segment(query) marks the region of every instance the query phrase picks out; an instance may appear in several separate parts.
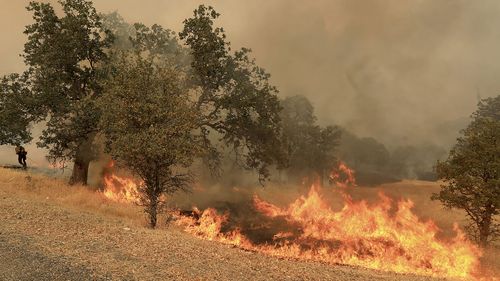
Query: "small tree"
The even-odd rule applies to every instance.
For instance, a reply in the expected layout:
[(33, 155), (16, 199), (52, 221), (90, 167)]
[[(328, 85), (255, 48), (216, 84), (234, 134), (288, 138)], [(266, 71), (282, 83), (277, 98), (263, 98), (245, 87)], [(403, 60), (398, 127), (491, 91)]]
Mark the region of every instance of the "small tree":
[(444, 182), (440, 194), (434, 194), (432, 198), (440, 200), (446, 207), (464, 209), (470, 221), (469, 229), (474, 238), (484, 247), (497, 237), (500, 230), (498, 220), (500, 201), (500, 183), (499, 179), (500, 165), (500, 96), (493, 98), (484, 99), (479, 103), (477, 111), (472, 115), (473, 119), (467, 128), (462, 131), (462, 136), (457, 139), (457, 143), (450, 152), (448, 159), (442, 163), (438, 161), (436, 169), (438, 175)]
[(100, 103), (102, 110), (101, 128), (106, 138), (106, 149), (113, 158), (136, 174), (144, 182), (139, 191), (141, 195), (141, 202), (149, 218), (150, 227), (155, 227), (157, 223), (157, 215), (165, 205), (164, 195), (169, 195), (181, 189), (186, 189), (191, 177), (187, 169), (191, 164), (194, 158), (200, 151), (197, 138), (192, 134), (197, 125), (197, 114), (189, 100), (188, 92), (182, 83), (183, 79), (180, 72), (173, 68), (160, 62), (155, 62), (153, 57), (144, 59), (138, 54), (122, 54), (113, 65), (111, 76), (105, 85), (105, 91)]

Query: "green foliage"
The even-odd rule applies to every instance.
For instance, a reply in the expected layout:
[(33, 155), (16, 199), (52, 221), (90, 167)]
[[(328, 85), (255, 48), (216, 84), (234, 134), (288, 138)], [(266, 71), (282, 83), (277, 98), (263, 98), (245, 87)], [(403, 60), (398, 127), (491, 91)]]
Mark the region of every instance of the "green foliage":
[(277, 96), (277, 89), (269, 83), (270, 75), (263, 69), (256, 65), (255, 61), (249, 58), (250, 49), (244, 48), (232, 54), (223, 29), (219, 27), (214, 28), (214, 21), (219, 15), (213, 8), (201, 5), (194, 13), (193, 17), (184, 21), (184, 29), (179, 35), (190, 48), (191, 62), (192, 83), (198, 87), (196, 107), (202, 116), (199, 126), (204, 143), (208, 150), (206, 162), (217, 175), (221, 160), (221, 153), (214, 141), (214, 135), (224, 144), (232, 149), (237, 163), (246, 168), (258, 170), (261, 180), (267, 179), (269, 175), (268, 165), (278, 164), (284, 161), (279, 139), (280, 125), (280, 120), (279, 116), (280, 106)]
[(294, 96), (285, 99), (281, 102), (283, 109), (281, 115), (283, 130), (282, 138), (285, 145), (289, 161), (287, 166), (290, 176), (301, 178), (313, 172), (323, 177), (333, 168), (337, 160), (335, 153), (335, 149), (338, 145), (340, 137), (340, 131), (337, 127), (329, 126), (323, 128), (315, 124), (316, 120), (314, 113), (314, 109), (308, 99), (303, 96)]
[(500, 96), (493, 98), (484, 99), (479, 103), (478, 110), (472, 115), (473, 119), (469, 126), (461, 132), (462, 136), (457, 139), (457, 143), (450, 152), (448, 159), (442, 162), (438, 162), (436, 169), (440, 179), (445, 181), (439, 194), (434, 194), (433, 198), (442, 201), (444, 205), (450, 208), (457, 208), (465, 210), (471, 222), (470, 227), (471, 232), (481, 245), (485, 245), (498, 236), (500, 229), (498, 218), (500, 203), (500, 182), (499, 178), (500, 166)]
[(168, 29), (165, 29), (159, 25), (153, 24), (150, 28), (142, 24), (137, 23), (134, 24), (135, 34), (131, 39), (132, 44), (135, 49), (140, 52), (146, 52), (151, 55), (165, 57), (163, 58), (168, 58), (173, 62), (180, 54), (181, 47), (178, 43), (174, 32)]
[[(49, 3), (30, 2), (27, 9), (33, 13), (34, 23), (26, 27), (25, 34), (29, 37), (24, 47), (24, 58), (28, 68), (29, 77), (32, 82), (31, 90), (40, 111), (40, 117), (48, 117), (47, 128), (43, 133), (39, 145), (48, 148), (50, 159), (60, 159), (75, 160), (74, 181), (86, 183), (86, 172), (88, 168), (88, 163), (92, 158), (92, 142), (95, 135), (99, 116), (94, 100), (100, 95), (101, 89), (98, 81), (100, 73), (98, 68), (108, 59), (104, 50), (111, 45), (112, 37), (109, 32), (103, 28), (101, 20), (93, 6), (91, 1), (79, 0), (65, 0), (60, 2), (64, 15), (60, 18)], [(75, 171), (84, 171), (84, 174), (76, 175)]]
[(29, 89), (29, 82), (27, 79), (26, 75), (21, 76), (17, 74), (11, 74), (0, 79), (0, 145), (8, 144), (17, 145), (31, 141), (32, 137), (29, 131), (29, 126), (34, 117), (31, 109), (31, 97)]
[(214, 20), (221, 16), (211, 6), (207, 7), (201, 4), (194, 12), (194, 17), (184, 20), (184, 30), (179, 33), (180, 38), (184, 40), (189, 47), (193, 58), (191, 65), (196, 75), (196, 82), (203, 88), (203, 93), (198, 101), (201, 104), (213, 102), (217, 97), (217, 92), (222, 87), (228, 83), (231, 78), (226, 67), (230, 58), (229, 50), (229, 44), (226, 39), (223, 28), (218, 27), (214, 28)]
[(188, 96), (188, 92), (185, 86), (185, 76), (171, 65), (164, 63), (155, 63), (152, 57), (143, 58), (136, 54), (124, 53), (113, 62), (113, 71), (105, 85), (105, 90), (100, 102), (102, 110), (101, 127), (106, 139), (106, 150), (112, 157), (139, 176), (145, 182), (141, 189), (141, 202), (150, 219), (150, 226), (155, 227), (158, 213), (165, 206), (164, 195), (173, 193), (178, 190), (186, 189), (190, 176), (186, 169), (192, 164), (194, 158), (200, 155), (202, 151), (199, 140), (193, 132), (197, 129), (199, 116)]

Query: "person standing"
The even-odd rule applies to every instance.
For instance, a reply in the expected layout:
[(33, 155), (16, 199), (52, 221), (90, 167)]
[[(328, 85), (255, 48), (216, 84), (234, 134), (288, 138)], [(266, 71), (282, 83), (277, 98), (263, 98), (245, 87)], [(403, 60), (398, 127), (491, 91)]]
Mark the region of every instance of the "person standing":
[(19, 164), (20, 164), (25, 168), (27, 168), (26, 157), (27, 159), (27, 152), (23, 146), (18, 145), (16, 148), (16, 153), (18, 156), (18, 160)]

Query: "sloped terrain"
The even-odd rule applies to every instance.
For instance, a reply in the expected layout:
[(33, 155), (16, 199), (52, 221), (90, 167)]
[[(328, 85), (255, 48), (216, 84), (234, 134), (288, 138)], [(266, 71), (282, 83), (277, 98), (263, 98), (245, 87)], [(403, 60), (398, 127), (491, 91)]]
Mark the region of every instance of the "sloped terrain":
[(101, 195), (81, 187), (69, 187), (60, 181), (16, 171), (0, 169), (0, 280), (432, 280), (426, 277), (394, 274), (346, 266), (333, 266), (319, 263), (280, 259), (242, 250), (218, 243), (198, 239), (173, 226), (152, 230), (144, 226), (141, 210), (135, 207), (110, 202)]

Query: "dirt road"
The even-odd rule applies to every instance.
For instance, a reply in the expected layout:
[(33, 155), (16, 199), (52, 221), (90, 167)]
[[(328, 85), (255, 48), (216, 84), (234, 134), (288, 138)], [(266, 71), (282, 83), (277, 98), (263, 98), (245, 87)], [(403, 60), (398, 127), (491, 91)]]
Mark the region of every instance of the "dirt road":
[(0, 280), (14, 280), (18, 281), (29, 280), (49, 281), (54, 280), (110, 280), (110, 277), (106, 278), (95, 273), (91, 270), (83, 266), (71, 264), (75, 262), (66, 257), (53, 257), (39, 250), (30, 240), (30, 238), (13, 234), (6, 234), (2, 233), (0, 236)]

